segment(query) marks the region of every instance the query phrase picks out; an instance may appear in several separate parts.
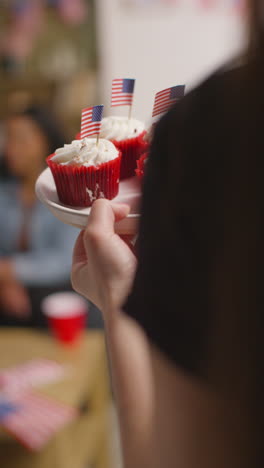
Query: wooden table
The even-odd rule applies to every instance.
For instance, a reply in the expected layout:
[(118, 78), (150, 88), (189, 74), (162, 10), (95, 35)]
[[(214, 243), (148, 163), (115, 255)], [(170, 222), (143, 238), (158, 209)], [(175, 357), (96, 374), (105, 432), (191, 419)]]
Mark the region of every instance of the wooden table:
[(57, 343), (44, 333), (22, 329), (0, 329), (0, 368), (12, 366), (36, 358), (50, 358), (70, 367), (70, 372), (63, 380), (41, 388), (41, 392), (62, 402), (71, 405), (80, 410), (80, 416), (73, 422), (58, 433), (53, 438), (40, 453), (30, 453), (1, 430), (0, 435), (0, 467), (7, 468), (82, 468), (91, 465), (100, 468), (107, 468), (111, 466), (109, 454), (109, 439), (110, 427), (108, 418), (110, 397), (103, 332), (95, 331), (88, 332), (76, 347), (65, 347)]

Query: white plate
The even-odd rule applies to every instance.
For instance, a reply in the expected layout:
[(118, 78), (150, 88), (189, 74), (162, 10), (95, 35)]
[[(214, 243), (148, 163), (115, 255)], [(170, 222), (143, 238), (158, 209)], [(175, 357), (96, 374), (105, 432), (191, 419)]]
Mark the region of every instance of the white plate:
[[(53, 177), (49, 168), (46, 168), (41, 174), (37, 180), (36, 185), (36, 194), (39, 200), (50, 210), (52, 214), (65, 224), (71, 225), (80, 229), (84, 229), (87, 225), (87, 221), (90, 213), (90, 208), (75, 208), (64, 205), (59, 201)], [(141, 194), (140, 183), (136, 176), (120, 182), (119, 192), (118, 196), (113, 199), (114, 202), (119, 203), (125, 203), (129, 205), (131, 209), (130, 213), (127, 218), (117, 223), (116, 224), (116, 231), (120, 234), (135, 234), (137, 231), (137, 226), (139, 218), (139, 206)]]

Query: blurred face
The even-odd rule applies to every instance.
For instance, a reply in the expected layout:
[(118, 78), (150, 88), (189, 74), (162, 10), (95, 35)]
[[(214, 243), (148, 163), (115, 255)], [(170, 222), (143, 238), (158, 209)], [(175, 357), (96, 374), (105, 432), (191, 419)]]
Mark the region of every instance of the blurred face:
[(48, 147), (45, 135), (34, 121), (25, 116), (17, 116), (7, 120), (6, 133), (6, 141), (5, 154), (8, 167), (12, 174), (19, 177), (33, 177), (41, 168), (44, 164), (45, 157), (48, 152)]

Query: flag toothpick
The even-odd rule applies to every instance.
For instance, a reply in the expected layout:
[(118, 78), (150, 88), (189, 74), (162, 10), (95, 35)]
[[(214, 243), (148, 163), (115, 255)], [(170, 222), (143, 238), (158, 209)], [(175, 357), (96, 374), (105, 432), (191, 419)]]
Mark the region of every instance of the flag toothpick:
[(128, 118), (130, 121), (132, 114), (132, 105), (129, 106), (129, 111)]
[(112, 88), (111, 107), (124, 106), (126, 105), (129, 106), (129, 111), (128, 118), (131, 119), (132, 107), (134, 94), (135, 80), (136, 79), (114, 79), (112, 82)]
[(185, 89), (185, 85), (178, 85), (180, 86), (175, 86), (161, 91), (156, 94), (154, 104), (153, 110), (152, 117), (155, 117), (168, 111), (172, 105), (179, 101), (180, 99), (184, 97)]
[(81, 139), (92, 136), (96, 136), (97, 138), (97, 144), (98, 146), (101, 126), (102, 116), (104, 107), (103, 105), (99, 105), (83, 109), (82, 113), (81, 122)]

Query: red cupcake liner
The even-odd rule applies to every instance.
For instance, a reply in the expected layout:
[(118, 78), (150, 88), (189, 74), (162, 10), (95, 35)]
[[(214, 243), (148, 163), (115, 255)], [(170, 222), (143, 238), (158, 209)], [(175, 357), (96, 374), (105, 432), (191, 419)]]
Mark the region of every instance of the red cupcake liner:
[(47, 158), (47, 163), (52, 172), (56, 187), (59, 199), (63, 204), (75, 207), (90, 207), (94, 201), (99, 198), (113, 199), (118, 194), (119, 188), (121, 157), (121, 152), (118, 157), (113, 160), (101, 164), (97, 166), (93, 166), (87, 167), (83, 166), (63, 165), (52, 161), (53, 154)]
[(142, 149), (141, 155), (145, 153), (148, 153), (150, 148), (150, 141), (149, 141), (146, 139), (147, 133), (145, 130), (141, 135), (140, 137), (141, 141)]
[(147, 143), (144, 139), (146, 132), (145, 130), (137, 137), (120, 141), (112, 140), (111, 141), (122, 154), (121, 166), (120, 177), (121, 180), (134, 176), (137, 165), (137, 161), (142, 153), (146, 151)]
[(140, 158), (137, 161), (137, 169), (136, 167), (135, 172), (139, 179), (142, 180), (144, 176), (145, 168), (145, 162), (148, 156), (148, 152), (142, 154)]

